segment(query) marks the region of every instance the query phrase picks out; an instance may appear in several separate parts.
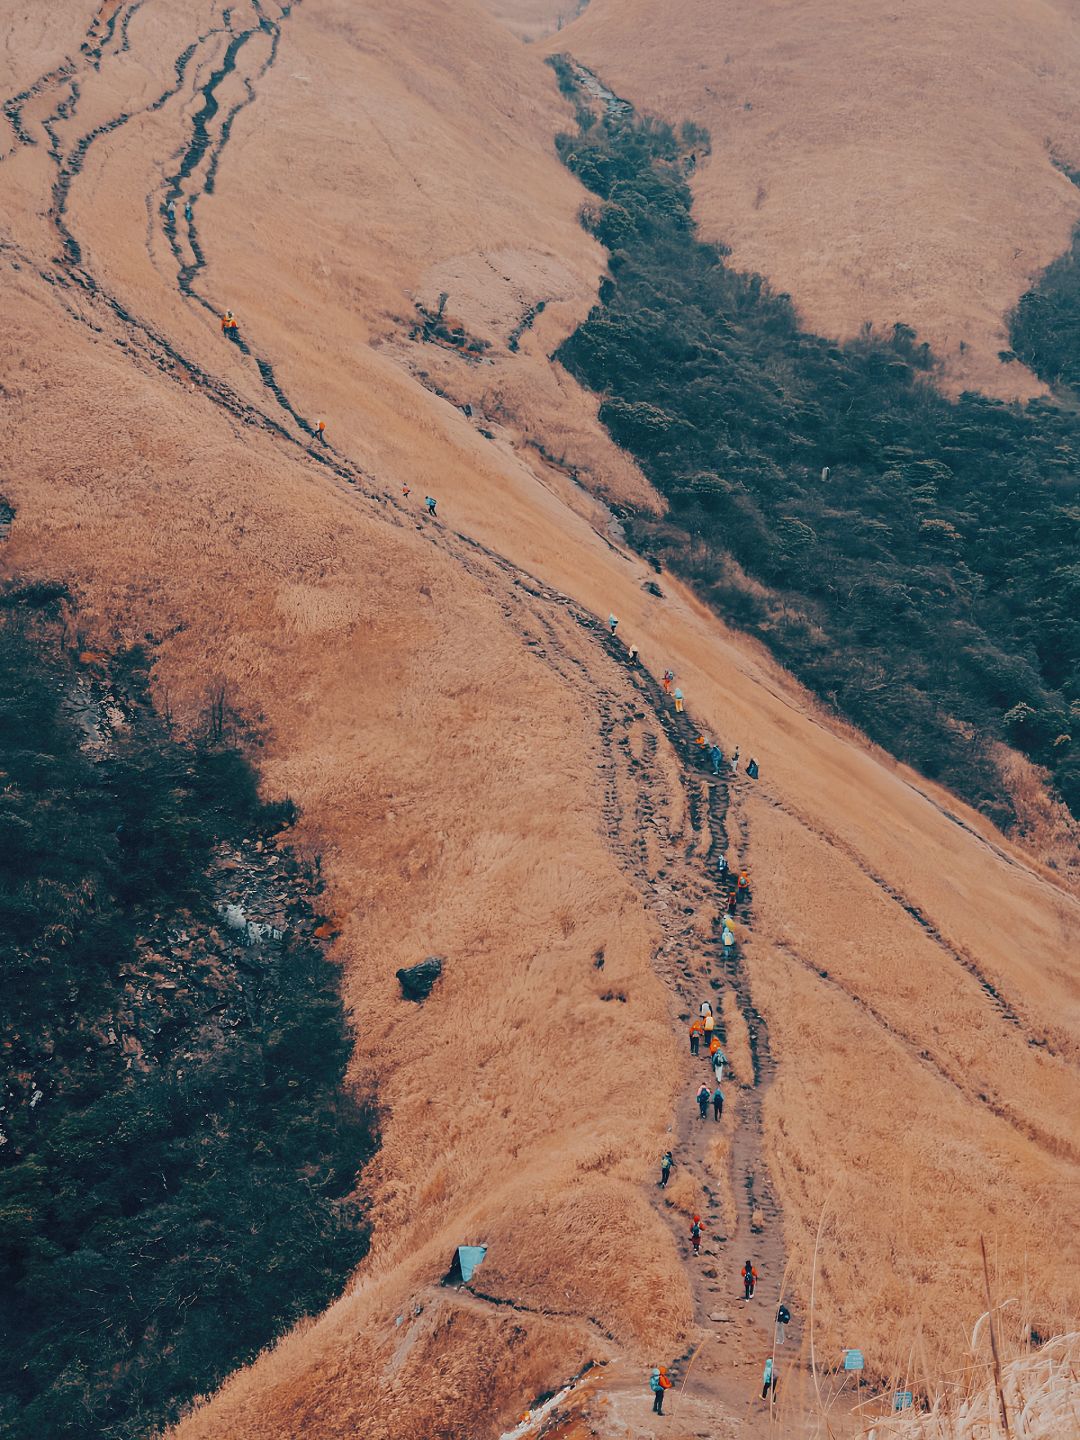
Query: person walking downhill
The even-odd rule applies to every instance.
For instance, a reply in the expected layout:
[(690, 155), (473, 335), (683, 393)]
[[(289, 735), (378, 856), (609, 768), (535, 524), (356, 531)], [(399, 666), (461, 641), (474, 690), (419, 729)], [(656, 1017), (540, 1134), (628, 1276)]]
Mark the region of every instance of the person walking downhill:
[(425, 496), (425, 504), (428, 512), (432, 517), (436, 517), (436, 506), (437, 502), (435, 498), (430, 496)]
[(724, 1102), (724, 1096), (718, 1082), (712, 1094), (712, 1099), (714, 1118), (714, 1122), (719, 1122), (722, 1118)]
[(690, 1054), (696, 1057), (699, 1053), (699, 1048), (704, 1029), (703, 1020), (696, 1019), (690, 1024), (689, 1031)]
[(707, 1112), (711, 1094), (709, 1087), (703, 1083), (697, 1093), (696, 1097), (699, 1109), (700, 1117), (703, 1120), (707, 1118)]
[(618, 627), (619, 621), (618, 617), (611, 613), (609, 616), (609, 625), (610, 633), (613, 637), (615, 635)]
[(411, 492), (411, 488), (406, 481), (402, 483), (402, 497), (407, 500)]
[(774, 1396), (777, 1383), (773, 1359), (770, 1355), (766, 1360), (764, 1366), (761, 1396), (763, 1400), (770, 1397), (770, 1390)]
[(695, 1255), (700, 1254), (700, 1247), (702, 1230), (700, 1216), (696, 1214), (692, 1218), (692, 1223), (690, 1233), (691, 1244)]
[(676, 713), (683, 713), (684, 707), (684, 700), (683, 693), (680, 688), (676, 688), (674, 692), (674, 703)]
[(744, 1288), (744, 1301), (748, 1301), (754, 1295), (758, 1276), (751, 1260), (747, 1259), (741, 1272)]
[(662, 684), (665, 694), (671, 694), (675, 676), (673, 670), (667, 669), (664, 673), (662, 680)]
[(775, 1331), (777, 1344), (781, 1345), (785, 1343), (786, 1335), (786, 1328), (791, 1318), (788, 1308), (782, 1302), (778, 1309), (776, 1317), (776, 1326)]
[(672, 1387), (672, 1382), (668, 1375), (666, 1366), (661, 1365), (653, 1371), (649, 1382), (654, 1395), (653, 1406), (653, 1412), (659, 1415), (663, 1415), (663, 1402), (666, 1391)]
[(629, 666), (634, 667), (638, 664), (638, 657), (639, 653), (637, 645), (630, 645), (628, 652), (627, 662)]
[(661, 1177), (659, 1183), (660, 1188), (666, 1188), (668, 1183), (673, 1162), (672, 1152), (669, 1149), (663, 1156), (661, 1162)]

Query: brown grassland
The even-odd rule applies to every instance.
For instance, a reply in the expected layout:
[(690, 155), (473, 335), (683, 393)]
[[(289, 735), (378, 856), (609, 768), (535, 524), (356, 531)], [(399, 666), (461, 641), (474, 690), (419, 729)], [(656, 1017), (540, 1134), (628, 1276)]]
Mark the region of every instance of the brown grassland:
[[(818, 1356), (859, 1343), (881, 1377), (903, 1371), (917, 1342), (929, 1376), (961, 1368), (985, 1297), (977, 1237), (986, 1235), (995, 1297), (1014, 1298), (1010, 1337), (1076, 1328), (1080, 902), (1040, 855), (831, 721), (768, 657), (627, 551), (596, 494), (659, 504), (595, 422), (595, 404), (546, 358), (593, 298), (604, 256), (576, 223), (582, 195), (552, 147), (566, 116), (538, 43), (558, 7), (423, 0), (301, 0), (271, 33), (255, 32), (237, 60), (257, 98), (236, 114), (212, 192), (197, 199), (200, 305), (182, 292), (159, 210), (227, 36), (216, 0), (173, 6), (146, 0), (95, 67), (78, 57), (96, 6), (66, 2), (31, 20), (6, 2), (14, 41), (0, 58), (6, 94), (38, 86), (1, 165), (0, 492), (18, 508), (4, 569), (69, 581), (94, 644), (150, 640), (158, 698), (186, 725), (219, 685), (251, 723), (266, 793), (299, 803), (298, 844), (322, 856), (356, 1046), (350, 1079), (381, 1105), (382, 1147), (364, 1179), (373, 1204), (373, 1249), (341, 1299), (231, 1380), (176, 1428), (178, 1440), (498, 1436), (537, 1394), (560, 1386), (590, 1358), (610, 1361), (612, 1405), (647, 1404), (643, 1368), (698, 1343), (698, 1297), (655, 1189), (655, 1168), (691, 1095), (681, 1004), (664, 980), (660, 921), (612, 838), (611, 800), (649, 782), (667, 793), (652, 851), (696, 842), (678, 756), (659, 724), (655, 760), (609, 744), (615, 715), (636, 713), (641, 696), (587, 618), (616, 612), (653, 676), (672, 664), (697, 724), (761, 761), (761, 782), (731, 786), (728, 843), (754, 877), (754, 914), (739, 950), (777, 1069), (763, 1102), (765, 1144), (796, 1308), (805, 1317), (815, 1263)], [(562, 40), (633, 98), (714, 126), (715, 152), (699, 183), (703, 218), (829, 330), (902, 316), (947, 350), (963, 334), (972, 348), (951, 373), (992, 384), (999, 319), (1026, 275), (1063, 247), (1080, 202), (1043, 154), (1047, 133), (1069, 143), (1062, 11), (1042, 5), (1029, 26), (974, 4), (938, 15), (924, 45), (940, 48), (978, 22), (987, 60), (949, 100), (913, 42), (905, 84), (869, 127), (866, 108), (883, 92), (854, 13), (775, 5), (771, 59), (747, 6), (595, 0)], [(445, 294), (448, 314), (490, 347), (481, 361), (409, 340), (415, 304)], [(854, 156), (813, 140), (844, 48), (861, 82), (845, 114)], [(762, 1358), (758, 1330), (707, 1341), (702, 1380), (729, 1371), (748, 1395)], [(728, 1049), (741, 1083), (727, 1122), (749, 1114), (750, 1031), (727, 991)], [(444, 977), (422, 1009), (403, 1001), (393, 972), (434, 952), (447, 958)], [(490, 1246), (473, 1295), (436, 1288), (458, 1242)], [(328, 421), (325, 453), (264, 385), (253, 357), (263, 358), (298, 416)], [(85, 149), (58, 217), (56, 158), (124, 114)], [(936, 177), (914, 216), (896, 201), (903, 144), (909, 173)], [(70, 55), (79, 73), (78, 107), (59, 116), (53, 72)], [(200, 48), (175, 97), (151, 111), (190, 42)], [(235, 309), (252, 357), (221, 340), (216, 315)], [(707, 57), (733, 52), (723, 83), (687, 55), (696, 34)], [(907, 141), (891, 132), (925, 90), (930, 106)], [(1029, 807), (1033, 836), (1061, 829), (1037, 795)], [(767, 1412), (741, 1412), (732, 1434), (769, 1433)], [(987, 140), (991, 99), (1010, 113), (1011, 133)], [(538, 300), (546, 307), (512, 352), (506, 337)], [(880, 184), (876, 225), (857, 226), (859, 200)], [(58, 219), (80, 242), (81, 262), (64, 264)], [(694, 1209), (693, 1181), (680, 1175), (670, 1210)], [(902, 51), (927, 7), (889, 30)], [(725, 1217), (737, 1217), (730, 1176), (717, 1175)], [(1039, 58), (1058, 50), (1052, 73), (1025, 89)], [(257, 26), (251, 0), (238, 0), (231, 24)], [(737, 1229), (723, 1270), (756, 1239)], [(576, 465), (593, 495), (540, 455)], [(714, 1171), (732, 1154), (729, 1138), (711, 1143)], [(247, 94), (232, 74), (220, 99)]]

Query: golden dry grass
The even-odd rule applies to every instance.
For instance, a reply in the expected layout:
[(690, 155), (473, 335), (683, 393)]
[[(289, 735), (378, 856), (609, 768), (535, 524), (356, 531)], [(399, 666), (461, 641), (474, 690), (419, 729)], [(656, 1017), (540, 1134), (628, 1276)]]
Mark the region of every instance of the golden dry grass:
[[(643, 486), (594, 427), (590, 405), (549, 368), (543, 351), (591, 298), (601, 260), (574, 220), (580, 194), (550, 150), (563, 115), (537, 46), (522, 47), (477, 7), (299, 5), (256, 104), (238, 120), (213, 200), (199, 209), (207, 294), (233, 305), (301, 411), (326, 413), (335, 445), (374, 475), (383, 500), (358, 496), (289, 446), (228, 418), (205, 397), (117, 344), (127, 332), (76, 296), (100, 331), (82, 326), (57, 291), (6, 255), (0, 364), (3, 491), (20, 509), (4, 562), (73, 584), (89, 642), (154, 638), (157, 688), (182, 723), (193, 722), (219, 678), (266, 736), (259, 757), (269, 792), (301, 803), (300, 843), (323, 856), (357, 1042), (351, 1077), (384, 1103), (383, 1147), (371, 1170), (374, 1248), (346, 1299), (240, 1374), (178, 1432), (186, 1438), (444, 1434), (501, 1419), (614, 1342), (635, 1365), (681, 1344), (690, 1295), (665, 1223), (644, 1201), (681, 1087), (685, 1037), (651, 964), (658, 937), (640, 896), (608, 847), (597, 758), (598, 686), (629, 692), (560, 602), (530, 596), (487, 550), (599, 615), (615, 609), (653, 674), (673, 664), (695, 722), (762, 761), (761, 784), (738, 783), (732, 846), (753, 864), (755, 922), (742, 951), (779, 1071), (766, 1103), (767, 1138), (800, 1304), (822, 1204), (829, 1206), (818, 1294), (823, 1345), (859, 1339), (885, 1374), (920, 1324), (931, 1370), (959, 1363), (965, 1326), (982, 1307), (969, 1237), (988, 1234), (998, 1284), (1020, 1284), (1026, 1313), (1047, 1334), (1077, 1311), (1069, 1124), (1076, 1113), (1078, 906), (1053, 873), (949, 796), (830, 723), (756, 646), (727, 631), (667, 575), (661, 600), (642, 588), (650, 574), (613, 541), (602, 508), (535, 461), (530, 447), (565, 403), (558, 444), (578, 445), (612, 491)], [(187, 130), (180, 104), (110, 133), (73, 189), (69, 211), (90, 265), (127, 305), (252, 404), (272, 405), (251, 364), (222, 346), (211, 320), (181, 299), (146, 204)], [(428, 279), (454, 274), (462, 319), (497, 335), (518, 304), (558, 290), (541, 331), (492, 366), (457, 367), (452, 394), (504, 413), (495, 442), (413, 376), (430, 356), (405, 344), (400, 327)], [(211, 12), (208, 0), (190, 8), (145, 6), (131, 22), (132, 55), (88, 76), (67, 140), (159, 85), (177, 48)], [(41, 145), (0, 166), (0, 190), (19, 245), (44, 265), (57, 249), (44, 218), (52, 176)], [(565, 1317), (478, 1306), (430, 1290), (463, 1239), (489, 1242), (491, 1293)], [(432, 951), (448, 956), (446, 976), (422, 1011), (401, 1001), (393, 971)], [(81, 10), (68, 6), (25, 62), (24, 83), (77, 45)], [(403, 481), (440, 497), (437, 527), (395, 507)], [(749, 1047), (725, 995), (729, 1055), (746, 1079)], [(673, 792), (671, 831), (690, 839), (681, 793)], [(486, 294), (476, 275), (511, 256)]]
[(1071, 6), (1048, 1), (1020, 10), (1002, 0), (916, 0), (902, 5), (869, 7), (852, 0), (809, 5), (790, 0), (672, 0), (593, 0), (579, 19), (545, 46), (574, 54), (634, 103), (674, 122), (692, 119), (712, 131), (713, 153), (694, 178), (697, 209), (706, 234), (731, 246), (734, 265), (766, 274), (778, 289), (789, 292), (809, 325), (822, 333), (850, 337), (867, 321), (889, 329), (898, 320), (913, 326), (947, 360), (949, 384), (1007, 396), (1035, 394), (1039, 386), (1020, 366), (999, 364), (997, 353), (1010, 347), (1003, 319), (1034, 276), (1064, 250), (1080, 213), (1080, 195), (1052, 160), (1080, 168), (1080, 133), (1071, 78), (1080, 59), (1080, 38)]

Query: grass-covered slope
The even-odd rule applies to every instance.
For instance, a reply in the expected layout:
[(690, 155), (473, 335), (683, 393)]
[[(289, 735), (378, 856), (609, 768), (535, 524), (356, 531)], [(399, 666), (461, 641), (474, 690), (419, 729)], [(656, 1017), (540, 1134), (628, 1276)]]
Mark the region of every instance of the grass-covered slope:
[[(601, 418), (671, 503), (665, 521), (630, 516), (633, 540), (692, 581), (704, 599), (767, 642), (784, 664), (875, 740), (1007, 823), (1011, 811), (985, 742), (999, 736), (1047, 766), (1074, 813), (1080, 813), (1080, 418), (1051, 404), (1007, 405), (969, 393), (952, 403), (929, 382), (933, 358), (906, 326), (843, 346), (802, 330), (788, 296), (774, 294), (761, 277), (732, 271), (721, 248), (697, 240), (686, 177), (708, 140), (691, 127), (678, 136), (667, 126), (618, 110), (601, 118), (580, 106), (578, 133), (559, 140), (564, 161), (598, 197), (584, 222), (610, 251), (610, 275), (588, 320), (559, 348), (558, 359), (602, 398)], [(572, 69), (556, 61), (564, 91), (576, 90)]]

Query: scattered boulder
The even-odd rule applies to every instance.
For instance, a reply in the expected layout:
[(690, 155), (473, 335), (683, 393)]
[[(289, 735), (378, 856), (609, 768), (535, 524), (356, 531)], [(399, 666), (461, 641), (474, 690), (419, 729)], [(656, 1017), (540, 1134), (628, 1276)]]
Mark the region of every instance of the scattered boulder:
[(396, 977), (400, 982), (404, 998), (420, 1003), (427, 998), (442, 972), (444, 961), (443, 957), (429, 956), (414, 966), (397, 969)]
[(730, 1315), (726, 1312), (714, 1312), (709, 1315), (709, 1320), (718, 1323), (729, 1323), (731, 1319)]

